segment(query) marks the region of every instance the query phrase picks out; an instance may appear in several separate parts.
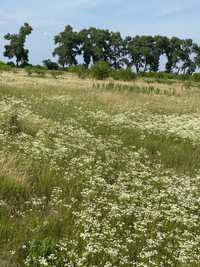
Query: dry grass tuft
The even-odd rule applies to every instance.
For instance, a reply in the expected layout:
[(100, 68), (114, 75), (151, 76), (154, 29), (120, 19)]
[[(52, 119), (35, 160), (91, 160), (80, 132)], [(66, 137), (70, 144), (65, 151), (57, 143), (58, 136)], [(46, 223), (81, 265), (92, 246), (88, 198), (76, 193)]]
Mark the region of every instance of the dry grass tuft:
[(17, 169), (17, 166), (15, 157), (10, 155), (11, 156), (4, 156), (0, 155), (0, 177), (5, 177), (8, 179), (12, 179), (23, 185), (27, 185), (27, 174), (22, 172)]

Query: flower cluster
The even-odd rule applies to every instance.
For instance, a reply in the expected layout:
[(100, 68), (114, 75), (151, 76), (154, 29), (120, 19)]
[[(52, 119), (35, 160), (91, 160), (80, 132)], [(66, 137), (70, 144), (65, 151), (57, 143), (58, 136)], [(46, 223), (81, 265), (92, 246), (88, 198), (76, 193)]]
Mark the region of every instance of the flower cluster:
[[(21, 257), (20, 262), (25, 266), (59, 266), (96, 267), (100, 266), (113, 267), (149, 267), (158, 266), (197, 267), (200, 263), (200, 225), (199, 221), (200, 199), (199, 195), (200, 183), (200, 177), (199, 170), (194, 174), (183, 173), (165, 166), (159, 150), (154, 156), (143, 146), (134, 145), (134, 135), (129, 134), (136, 130), (141, 144), (145, 143), (147, 133), (152, 139), (152, 145), (156, 136), (175, 137), (182, 142), (186, 140), (191, 142), (191, 147), (199, 144), (200, 136), (200, 127), (199, 118), (195, 115), (159, 114), (137, 111), (116, 112), (112, 114), (102, 109), (87, 107), (82, 101), (80, 106), (73, 102), (73, 97), (58, 96), (52, 97), (35, 97), (29, 98), (12, 96), (1, 98), (0, 103), (0, 140), (1, 158), (5, 154), (15, 154), (17, 168), (24, 170), (27, 174), (27, 188), (19, 182), (11, 185), (1, 184), (0, 193), (0, 209), (7, 213), (7, 224), (12, 224), (11, 231), (16, 227), (27, 227), (23, 239), (19, 241), (23, 253), (18, 253), (19, 243), (13, 248), (13, 241), (11, 244), (15, 257)], [(24, 202), (20, 203), (23, 194)]]

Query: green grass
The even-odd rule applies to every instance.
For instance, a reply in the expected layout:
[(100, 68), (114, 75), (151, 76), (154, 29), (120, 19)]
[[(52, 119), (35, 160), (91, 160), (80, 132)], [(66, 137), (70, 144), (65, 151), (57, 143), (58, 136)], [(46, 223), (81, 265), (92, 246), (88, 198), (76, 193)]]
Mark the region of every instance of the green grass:
[[(200, 152), (200, 128), (198, 122), (199, 115), (191, 111), (189, 107), (182, 105), (186, 98), (194, 102), (195, 107), (198, 103), (198, 92), (196, 88), (188, 93), (176, 94), (176, 88), (165, 93), (159, 88), (130, 85), (120, 85), (108, 83), (82, 88), (53, 87), (49, 78), (49, 86), (39, 85), (34, 87), (28, 83), (37, 78), (29, 78), (25, 87), (1, 85), (0, 90), (0, 260), (2, 267), (78, 266), (82, 267), (99, 266), (159, 266), (198, 267), (200, 262), (199, 226)], [(173, 101), (177, 101), (178, 106), (174, 107)], [(182, 111), (177, 114), (176, 109)], [(169, 88), (174, 86), (170, 83)]]

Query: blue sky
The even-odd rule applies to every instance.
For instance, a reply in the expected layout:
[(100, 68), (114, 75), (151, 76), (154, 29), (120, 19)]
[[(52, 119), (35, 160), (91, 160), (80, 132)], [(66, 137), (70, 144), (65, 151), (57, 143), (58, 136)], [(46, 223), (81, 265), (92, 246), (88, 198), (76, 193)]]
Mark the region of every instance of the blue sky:
[(35, 64), (40, 63), (43, 59), (50, 58), (54, 46), (53, 39), (55, 34), (63, 30), (64, 26), (68, 24), (72, 25), (77, 30), (91, 26), (119, 31), (124, 35), (142, 35), (149, 34), (153, 35), (157, 34), (171, 36), (175, 35), (182, 38), (191, 38), (200, 43), (200, 15), (199, 17), (200, 4), (200, 0), (142, 0), (88, 0), (22, 0), (0, 0), (0, 59), (3, 59), (2, 53), (4, 44), (3, 37), (7, 32), (15, 33), (24, 22), (30, 23), (33, 27), (34, 31), (27, 41), (27, 46), (30, 50), (30, 61)]

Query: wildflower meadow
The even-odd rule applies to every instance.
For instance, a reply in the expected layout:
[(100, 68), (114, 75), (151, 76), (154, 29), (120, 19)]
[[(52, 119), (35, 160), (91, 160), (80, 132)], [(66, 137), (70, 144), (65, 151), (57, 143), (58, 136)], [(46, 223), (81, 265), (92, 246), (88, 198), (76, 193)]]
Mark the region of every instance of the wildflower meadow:
[[(131, 82), (115, 82), (110, 91), (108, 82), (98, 82), (88, 79), (82, 80), (72, 75), (61, 76), (56, 79), (52, 77), (29, 77), (24, 73), (1, 73), (0, 82), (0, 266), (5, 267), (176, 267), (200, 267), (200, 261), (200, 88), (199, 84), (195, 82), (189, 84), (185, 81), (173, 81), (168, 84), (143, 79)], [(141, 90), (150, 87), (159, 88), (159, 90)], [(175, 93), (166, 95), (167, 90)]]

